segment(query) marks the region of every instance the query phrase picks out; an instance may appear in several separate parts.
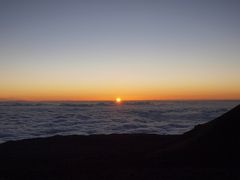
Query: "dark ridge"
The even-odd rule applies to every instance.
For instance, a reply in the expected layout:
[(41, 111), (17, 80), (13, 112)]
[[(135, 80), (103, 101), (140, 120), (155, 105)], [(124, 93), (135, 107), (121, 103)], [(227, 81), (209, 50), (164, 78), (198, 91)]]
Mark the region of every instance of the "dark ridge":
[(239, 130), (238, 128), (240, 125), (240, 105), (239, 105), (227, 112), (221, 116), (217, 118), (216, 119), (204, 124), (196, 126), (193, 130), (188, 131), (185, 135), (191, 135), (189, 136), (198, 135), (196, 134), (200, 135), (215, 136), (215, 135), (227, 137), (225, 136), (233, 136), (237, 135)]
[(70, 136), (57, 136), (46, 138), (40, 138), (16, 141), (12, 141), (0, 144), (0, 180), (15, 179), (107, 179), (111, 180), (116, 179), (158, 179), (162, 180), (183, 179), (240, 179), (239, 171), (240, 169), (240, 158), (239, 154), (240, 150), (240, 137), (238, 128), (240, 124), (240, 105), (230, 111), (210, 122), (197, 126), (192, 130), (182, 135), (168, 135), (124, 134), (78, 136), (74, 135)]
[(170, 145), (163, 149), (157, 150), (153, 153), (151, 153), (151, 160), (158, 165), (167, 166), (169, 161), (174, 162), (171, 166), (177, 166), (182, 165), (189, 167), (204, 167), (208, 166), (213, 167), (222, 167), (227, 168), (240, 167), (240, 154), (239, 156), (240, 148), (240, 135), (239, 131), (240, 119), (240, 105), (239, 105), (228, 112), (217, 118), (205, 124), (197, 125), (194, 129), (187, 132), (179, 136), (179, 141), (175, 143)]

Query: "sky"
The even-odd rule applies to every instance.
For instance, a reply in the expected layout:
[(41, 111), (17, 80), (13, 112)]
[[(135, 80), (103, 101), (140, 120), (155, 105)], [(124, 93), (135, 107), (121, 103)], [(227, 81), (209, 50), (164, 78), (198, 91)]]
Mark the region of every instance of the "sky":
[(110, 100), (120, 97), (125, 100), (169, 100), (182, 99), (186, 100), (199, 99), (240, 99), (240, 1), (236, 0), (111, 0), (6, 0), (0, 0), (0, 100)]

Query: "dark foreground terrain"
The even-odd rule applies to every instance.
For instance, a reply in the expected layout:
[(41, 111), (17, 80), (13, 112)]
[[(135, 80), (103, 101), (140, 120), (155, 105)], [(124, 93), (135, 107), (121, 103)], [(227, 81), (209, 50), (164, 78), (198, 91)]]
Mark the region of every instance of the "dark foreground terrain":
[(226, 179), (240, 179), (240, 105), (218, 118), (206, 124), (196, 126), (194, 129), (182, 135), (151, 135), (141, 134), (125, 135), (121, 134), (117, 135), (66, 136), (57, 136), (46, 138), (33, 139), (7, 142), (0, 145), (0, 180), (11, 179), (39, 179), (43, 180), (48, 179), (110, 179), (108, 180), (120, 179), (124, 180), (129, 179), (160, 179), (164, 180), (181, 179), (189, 179), (193, 180), (198, 179), (209, 179), (213, 180)]

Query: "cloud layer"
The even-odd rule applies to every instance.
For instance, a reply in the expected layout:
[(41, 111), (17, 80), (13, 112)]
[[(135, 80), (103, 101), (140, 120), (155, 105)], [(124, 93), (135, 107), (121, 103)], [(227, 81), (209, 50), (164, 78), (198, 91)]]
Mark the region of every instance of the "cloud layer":
[(192, 128), (197, 124), (204, 123), (211, 120), (224, 113), (239, 103), (236, 101), (181, 101), (133, 101), (129, 102), (126, 102), (122, 105), (117, 105), (112, 102), (77, 102), (73, 103), (69, 102), (55, 103), (41, 103), (19, 102), (0, 102), (0, 142), (19, 139), (50, 136), (59, 134), (63, 135), (78, 134), (86, 135), (93, 134), (131, 133), (176, 134), (180, 134)]

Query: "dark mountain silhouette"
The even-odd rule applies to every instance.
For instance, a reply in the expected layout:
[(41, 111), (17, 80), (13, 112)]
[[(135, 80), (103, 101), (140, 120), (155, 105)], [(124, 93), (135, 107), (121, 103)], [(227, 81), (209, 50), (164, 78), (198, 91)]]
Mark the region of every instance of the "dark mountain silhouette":
[[(170, 160), (179, 165), (190, 166), (204, 167), (208, 166), (219, 167), (233, 167), (240, 166), (240, 154), (239, 156), (240, 148), (240, 135), (239, 131), (240, 123), (240, 105), (219, 117), (214, 120), (204, 124), (198, 125), (193, 129), (180, 136), (177, 142), (167, 147), (156, 152), (153, 156), (153, 161), (158, 164), (165, 160), (170, 161)], [(173, 166), (173, 164), (170, 165)]]
[(240, 150), (240, 137), (239, 133), (240, 117), (240, 105), (212, 121), (201, 125), (197, 125), (194, 129), (182, 135), (157, 135), (135, 134), (129, 135), (125, 134), (80, 136), (58, 136), (7, 142), (0, 145), (0, 179), (112, 179), (164, 179), (162, 180), (181, 179), (240, 179), (240, 158), (239, 154)]

